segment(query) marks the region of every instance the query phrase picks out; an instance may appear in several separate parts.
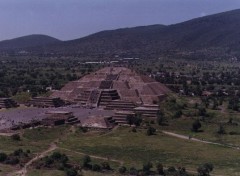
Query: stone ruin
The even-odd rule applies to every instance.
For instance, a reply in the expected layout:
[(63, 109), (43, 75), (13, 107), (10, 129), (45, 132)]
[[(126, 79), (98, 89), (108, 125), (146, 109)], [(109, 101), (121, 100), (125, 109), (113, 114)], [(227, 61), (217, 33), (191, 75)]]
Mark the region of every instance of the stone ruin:
[(159, 110), (158, 105), (157, 107), (156, 102), (163, 100), (170, 91), (167, 87), (151, 78), (147, 76), (138, 74), (136, 72), (124, 67), (106, 67), (93, 73), (87, 75), (76, 81), (70, 82), (64, 86), (61, 90), (57, 91), (53, 91), (51, 98), (60, 98), (66, 101), (79, 104), (83, 106), (92, 107), (101, 107), (107, 110), (117, 110), (115, 117), (113, 117), (117, 124), (126, 124), (126, 115), (133, 113), (141, 113), (143, 117), (150, 118), (156, 118), (156, 115)]
[(90, 105), (96, 107), (100, 106), (107, 107), (108, 109), (116, 107), (122, 107), (124, 104), (132, 106), (131, 104), (137, 105), (137, 106), (145, 104), (153, 104), (163, 99), (169, 91), (170, 92), (168, 88), (162, 84), (147, 76), (137, 74), (136, 72), (124, 67), (106, 67), (96, 72), (87, 75), (76, 81), (72, 81), (65, 85), (62, 89), (58, 91), (54, 91), (51, 96), (53, 98), (60, 98), (66, 101), (82, 104), (80, 105)]
[(0, 98), (0, 109), (4, 108), (5, 109), (9, 108), (18, 107), (19, 106), (13, 99), (9, 98)]

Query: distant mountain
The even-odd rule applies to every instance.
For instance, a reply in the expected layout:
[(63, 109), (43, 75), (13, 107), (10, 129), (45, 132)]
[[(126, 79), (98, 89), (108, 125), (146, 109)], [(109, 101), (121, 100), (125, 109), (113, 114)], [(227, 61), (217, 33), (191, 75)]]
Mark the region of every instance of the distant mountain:
[(9, 40), (5, 40), (0, 42), (0, 50), (9, 50), (25, 48), (37, 46), (42, 46), (50, 44), (55, 44), (61, 41), (57, 39), (46, 35), (27, 35), (29, 36), (25, 36)]
[(35, 54), (48, 53), (63, 55), (93, 56), (100, 57), (117, 55), (128, 56), (136, 56), (157, 57), (163, 55), (193, 57), (203, 58), (208, 57), (219, 57), (240, 56), (240, 10), (230, 11), (198, 18), (184, 22), (168, 26), (162, 25), (140, 26), (142, 27), (126, 28), (99, 32), (82, 38), (74, 40), (55, 43), (42, 47), (36, 47), (28, 48), (28, 50)]

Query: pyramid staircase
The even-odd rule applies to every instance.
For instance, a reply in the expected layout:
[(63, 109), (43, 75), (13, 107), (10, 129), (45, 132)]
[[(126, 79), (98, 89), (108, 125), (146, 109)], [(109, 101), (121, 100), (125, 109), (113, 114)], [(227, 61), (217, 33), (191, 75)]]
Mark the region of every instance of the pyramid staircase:
[(133, 102), (121, 100), (115, 100), (113, 101), (107, 105), (106, 106), (104, 109), (107, 110), (114, 110), (129, 111), (133, 111), (133, 110), (136, 106)]
[(13, 100), (9, 98), (0, 98), (0, 109), (3, 108), (9, 108), (18, 107), (18, 104)]
[(98, 105), (99, 106), (105, 106), (109, 105), (112, 101), (120, 99), (120, 97), (117, 91), (118, 90), (112, 89), (104, 89), (106, 90), (102, 90), (99, 98)]
[(156, 118), (159, 111), (159, 109), (158, 105), (145, 105), (147, 104), (143, 105), (139, 107), (134, 108), (134, 112), (137, 114), (141, 114), (143, 118)]
[(43, 97), (36, 97), (34, 98), (27, 103), (28, 106), (40, 107), (44, 108), (53, 107), (60, 107), (65, 105), (65, 102), (59, 98), (55, 98)]
[(127, 119), (128, 116), (130, 115), (134, 115), (136, 114), (130, 111), (118, 111), (114, 114), (113, 118), (116, 124), (120, 126), (129, 126)]

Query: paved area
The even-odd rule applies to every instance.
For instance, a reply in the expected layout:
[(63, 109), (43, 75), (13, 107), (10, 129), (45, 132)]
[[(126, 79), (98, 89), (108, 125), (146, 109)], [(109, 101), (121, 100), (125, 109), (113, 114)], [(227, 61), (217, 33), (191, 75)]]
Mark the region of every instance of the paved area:
[(41, 120), (46, 117), (45, 113), (49, 111), (69, 111), (74, 113), (72, 114), (80, 120), (80, 121), (86, 118), (91, 115), (101, 115), (106, 116), (115, 114), (114, 113), (114, 111), (104, 110), (96, 108), (92, 109), (82, 108), (84, 107), (69, 106), (65, 106), (67, 107), (53, 108), (44, 108), (28, 107), (24, 107), (9, 109), (0, 111), (0, 130), (8, 128), (14, 125), (16, 125), (20, 123), (25, 123), (29, 122), (33, 120)]

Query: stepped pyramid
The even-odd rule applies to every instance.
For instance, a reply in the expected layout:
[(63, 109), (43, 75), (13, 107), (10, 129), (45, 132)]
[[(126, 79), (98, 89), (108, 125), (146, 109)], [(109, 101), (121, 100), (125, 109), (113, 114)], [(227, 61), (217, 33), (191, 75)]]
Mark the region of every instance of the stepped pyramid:
[(51, 96), (53, 98), (60, 98), (72, 102), (78, 103), (84, 105), (90, 105), (95, 107), (102, 106), (108, 109), (128, 110), (132, 110), (136, 107), (140, 105), (147, 104), (151, 105), (154, 101), (158, 101), (163, 99), (170, 90), (162, 84), (158, 82), (147, 76), (138, 74), (134, 71), (124, 67), (106, 67), (93, 73), (87, 75), (76, 81), (72, 81), (65, 85), (62, 89), (58, 91), (54, 91)]

